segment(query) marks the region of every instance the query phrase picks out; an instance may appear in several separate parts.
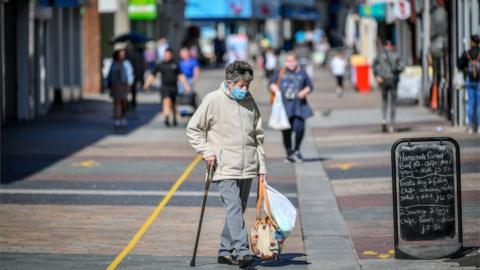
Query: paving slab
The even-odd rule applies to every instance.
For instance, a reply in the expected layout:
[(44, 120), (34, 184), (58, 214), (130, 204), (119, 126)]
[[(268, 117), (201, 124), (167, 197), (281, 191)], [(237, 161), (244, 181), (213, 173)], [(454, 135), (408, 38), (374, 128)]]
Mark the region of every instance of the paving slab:
[[(333, 270), (337, 269), (354, 270), (361, 269), (343, 218), (338, 207), (334, 193), (321, 161), (313, 161), (295, 165), (297, 180), (298, 198), (300, 206), (302, 229), (304, 239), (305, 251), (307, 255), (307, 269), (329, 269)], [(313, 141), (307, 130), (304, 142), (304, 149), (303, 153), (306, 158), (313, 158), (318, 157)]]

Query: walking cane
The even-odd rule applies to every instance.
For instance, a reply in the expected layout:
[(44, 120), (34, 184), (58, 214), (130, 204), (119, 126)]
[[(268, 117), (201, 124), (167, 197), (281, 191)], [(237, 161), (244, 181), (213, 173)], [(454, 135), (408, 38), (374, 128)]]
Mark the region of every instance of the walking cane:
[(207, 170), (204, 194), (202, 206), (197, 232), (195, 244), (192, 259), (190, 264), (191, 268), (195, 266), (195, 262), (198, 245), (199, 240), (200, 236), (202, 223), (208, 194), (208, 192), (211, 181), (213, 170), (213, 166), (209, 166)]

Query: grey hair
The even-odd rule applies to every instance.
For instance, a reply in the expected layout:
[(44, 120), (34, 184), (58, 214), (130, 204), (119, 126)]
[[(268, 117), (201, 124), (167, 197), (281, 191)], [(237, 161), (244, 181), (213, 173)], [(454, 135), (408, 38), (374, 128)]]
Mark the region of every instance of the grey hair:
[(226, 80), (232, 81), (236, 83), (240, 81), (245, 81), (249, 82), (253, 80), (253, 78), (254, 80), (253, 69), (251, 65), (244, 61), (234, 61), (233, 63), (229, 64), (226, 68), (225, 72), (226, 76)]

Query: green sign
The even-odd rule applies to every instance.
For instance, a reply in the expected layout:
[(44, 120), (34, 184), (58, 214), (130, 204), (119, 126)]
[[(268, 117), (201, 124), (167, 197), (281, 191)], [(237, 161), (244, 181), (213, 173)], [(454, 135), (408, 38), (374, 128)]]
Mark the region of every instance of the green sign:
[(375, 3), (377, 4), (367, 5), (359, 5), (359, 15), (362, 17), (372, 17), (378, 20), (384, 20), (385, 18), (385, 11), (386, 7), (384, 3)]
[(152, 20), (156, 19), (157, 15), (157, 7), (156, 0), (129, 0), (128, 5), (128, 15), (129, 19), (134, 20)]

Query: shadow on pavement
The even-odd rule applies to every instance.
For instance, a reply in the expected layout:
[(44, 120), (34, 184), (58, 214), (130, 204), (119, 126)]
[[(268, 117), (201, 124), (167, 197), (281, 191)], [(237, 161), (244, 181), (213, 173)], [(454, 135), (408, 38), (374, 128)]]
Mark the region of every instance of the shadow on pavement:
[(304, 160), (302, 161), (307, 162), (318, 162), (330, 160), (332, 158), (324, 157), (317, 157), (315, 158), (304, 158)]
[(459, 264), (461, 266), (471, 266), (480, 267), (480, 248), (478, 247), (463, 247), (462, 252), (459, 254), (458, 258), (454, 258), (449, 260), (445, 260), (448, 262), (455, 262)]
[(300, 257), (304, 257), (307, 255), (303, 253), (283, 253), (285, 254), (281, 254), (278, 260), (266, 261), (262, 261), (258, 260), (248, 269), (255, 269), (256, 266), (267, 267), (280, 267), (298, 265), (305, 265), (310, 264), (304, 260), (300, 259), (301, 260), (296, 260), (296, 258)]
[(99, 100), (87, 99), (79, 102), (67, 104), (53, 109), (47, 115), (41, 116), (30, 122), (20, 122), (8, 124), (2, 128), (1, 175), (0, 183), (5, 184), (22, 180), (29, 176), (46, 168), (66, 157), (100, 140), (109, 135), (125, 136), (147, 123), (159, 113), (160, 109), (160, 104), (138, 104), (135, 112), (131, 111), (127, 115), (128, 127), (121, 129), (114, 129), (112, 114), (112, 103), (106, 100)]

